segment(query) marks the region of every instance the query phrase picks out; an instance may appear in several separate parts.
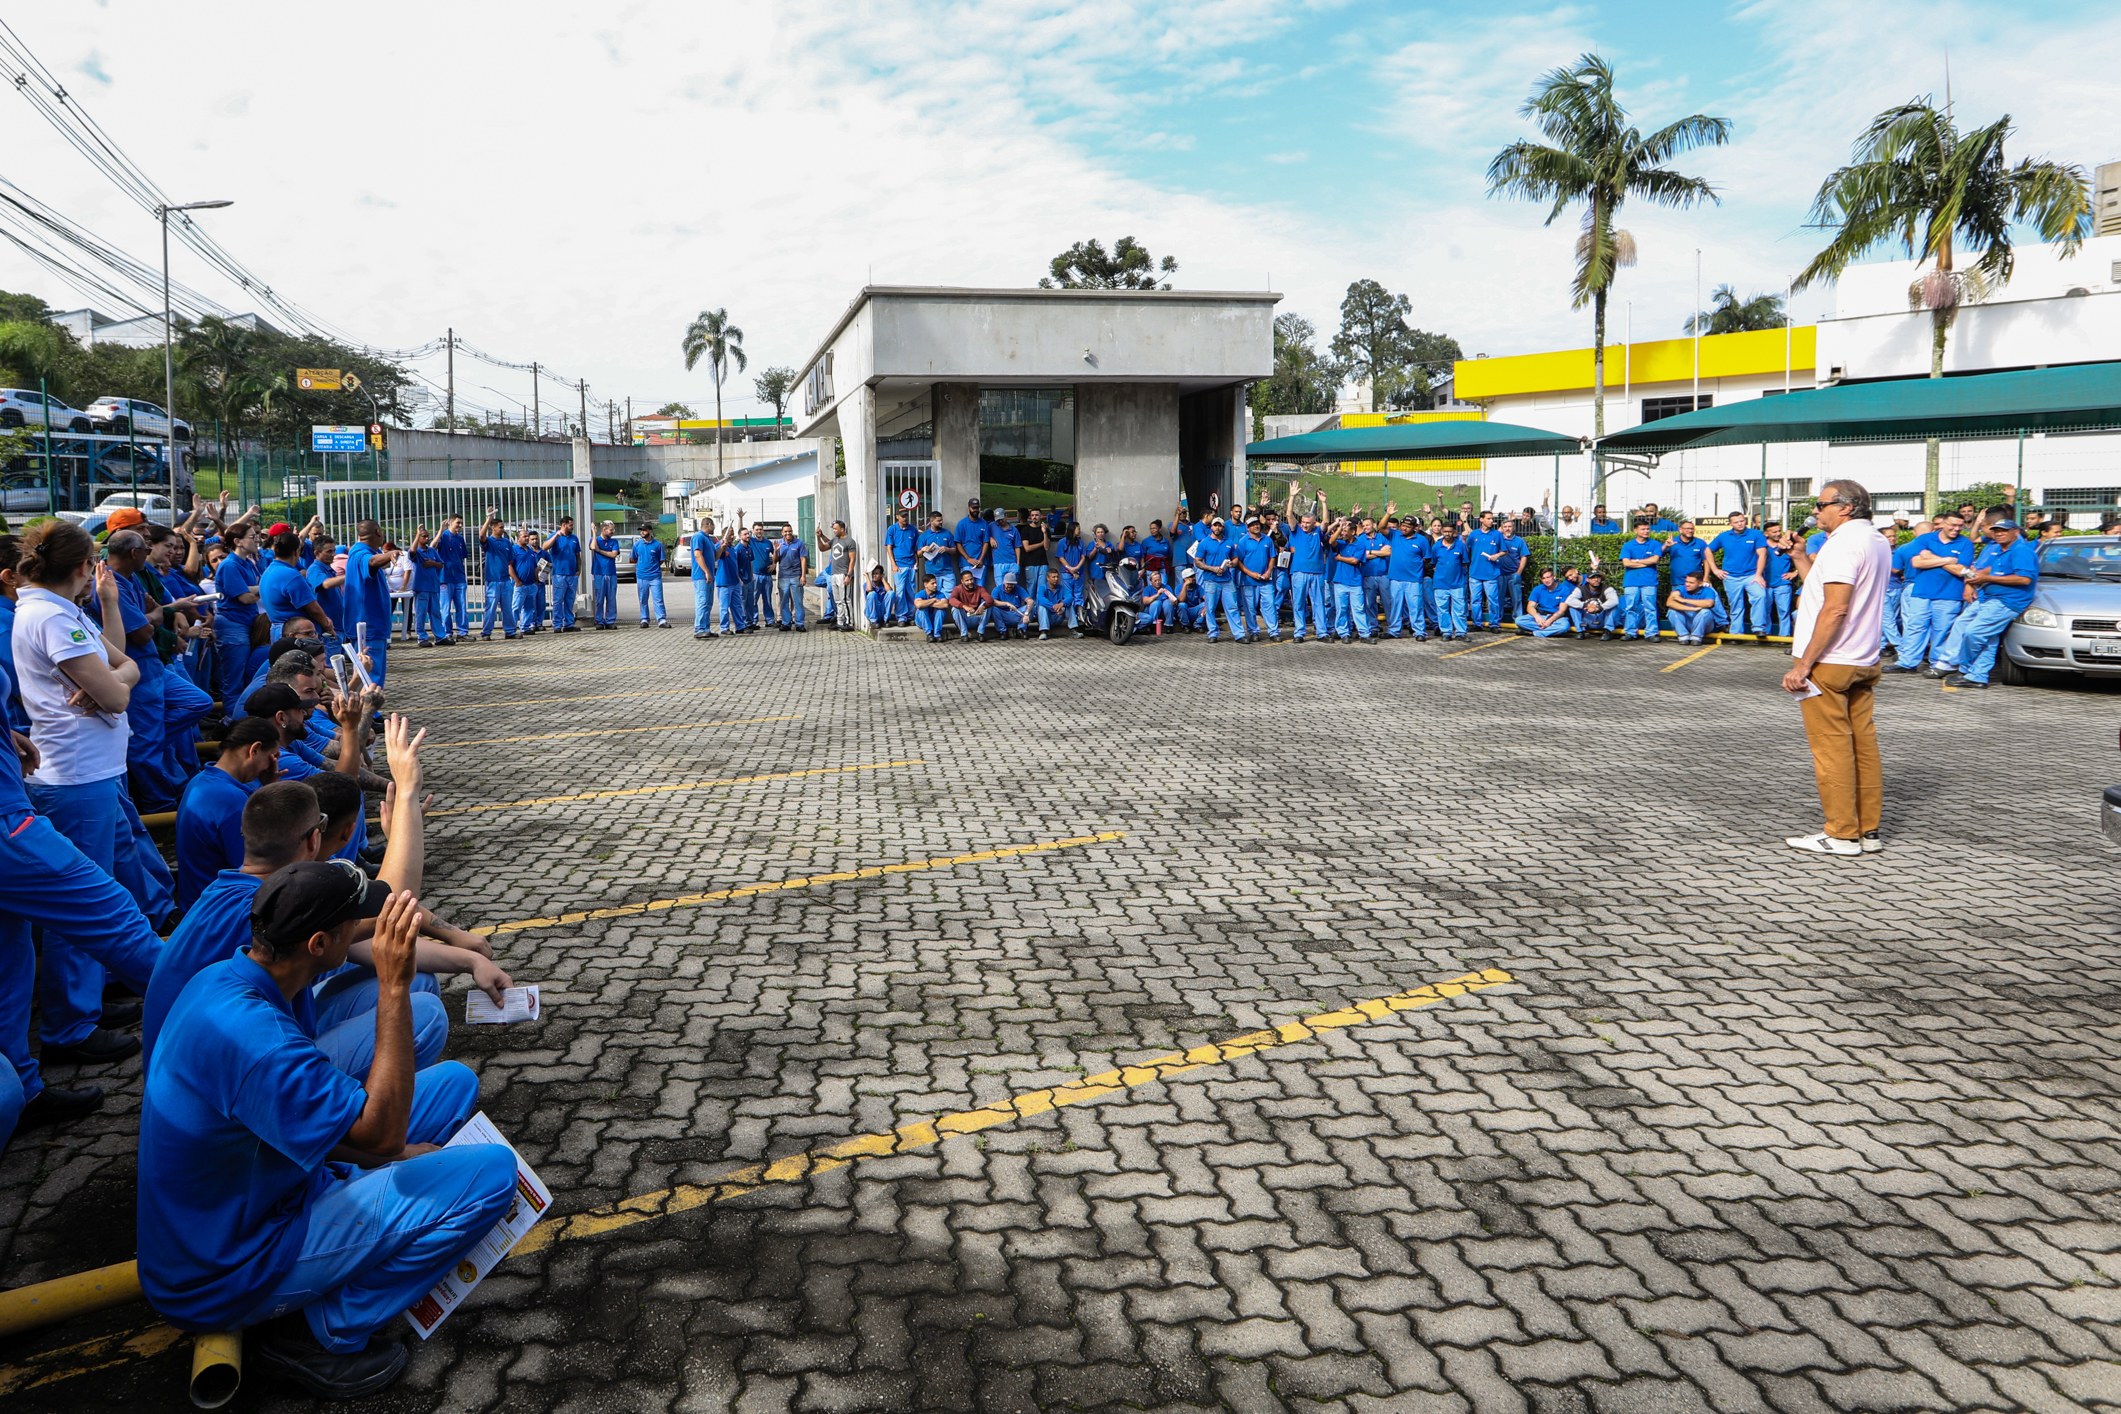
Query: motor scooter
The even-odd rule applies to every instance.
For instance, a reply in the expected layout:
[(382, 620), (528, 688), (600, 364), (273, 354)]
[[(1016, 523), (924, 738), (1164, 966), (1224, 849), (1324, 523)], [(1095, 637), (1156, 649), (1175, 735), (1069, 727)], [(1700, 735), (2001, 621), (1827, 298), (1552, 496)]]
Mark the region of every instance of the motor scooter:
[(1109, 565), (1103, 578), (1086, 577), (1083, 582), (1083, 603), (1080, 622), (1084, 633), (1106, 636), (1113, 644), (1125, 644), (1133, 634), (1141, 614), (1141, 569), (1136, 559), (1128, 557)]

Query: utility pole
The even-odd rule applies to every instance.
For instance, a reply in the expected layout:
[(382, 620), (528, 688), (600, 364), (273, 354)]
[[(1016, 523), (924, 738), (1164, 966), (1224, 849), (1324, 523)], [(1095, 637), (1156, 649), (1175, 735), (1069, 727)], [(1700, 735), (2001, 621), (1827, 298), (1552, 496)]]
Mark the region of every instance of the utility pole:
[(612, 445), (617, 446), (615, 422), (616, 406), (615, 402), (607, 400), (607, 439)]
[(454, 342), (453, 327), (449, 327), (446, 338), (447, 358), (446, 429), (453, 433), (455, 429), (454, 400)]
[(627, 445), (633, 445), (633, 418), (631, 410), (631, 400), (630, 394), (626, 400), (627, 415), (626, 419), (627, 435), (626, 441)]
[(578, 392), (580, 400), (580, 428), (581, 434), (585, 439), (589, 436), (586, 411), (586, 379), (578, 381)]
[(535, 360), (532, 367), (533, 381), (533, 402), (532, 409), (534, 430), (533, 439), (542, 439), (542, 420), (539, 405), (538, 374), (538, 364)]

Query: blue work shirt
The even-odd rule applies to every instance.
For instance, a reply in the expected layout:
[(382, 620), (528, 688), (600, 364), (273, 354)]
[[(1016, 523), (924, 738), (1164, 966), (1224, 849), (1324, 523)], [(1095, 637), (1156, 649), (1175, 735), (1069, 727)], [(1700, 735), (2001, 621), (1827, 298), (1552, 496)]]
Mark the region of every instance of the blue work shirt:
[(1486, 558), (1491, 554), (1500, 555), (1503, 551), (1505, 538), (1499, 529), (1481, 529), (1477, 527), (1461, 535), (1461, 543), (1468, 544), (1470, 555), (1470, 577), (1475, 581), (1497, 580), (1503, 575), (1503, 568), (1499, 561)]
[[(548, 557), (543, 550), (519, 544), (512, 548), (510, 563), (518, 582), (525, 586), (535, 586), (538, 581), (538, 564)], [(349, 584), (352, 584), (352, 564), (349, 560)]]
[(895, 521), (885, 530), (884, 539), (894, 573), (905, 570), (917, 568), (916, 549), (921, 539), (920, 533), (912, 525), (901, 525)]
[(445, 530), (438, 535), (433, 542), (433, 548), (441, 562), (441, 580), (444, 585), (458, 585), (467, 583), (466, 563), (468, 558), (468, 547), (464, 537), (456, 532)]
[(1779, 586), (1793, 587), (1792, 581), (1784, 580), (1783, 576), (1794, 572), (1794, 563), (1788, 551), (1769, 545), (1765, 576), (1769, 589)]
[(748, 554), (751, 573), (754, 578), (767, 576), (772, 573), (774, 557), (774, 542), (770, 539), (755, 538), (749, 542)]
[(1094, 540), (1084, 549), (1084, 572), (1091, 579), (1102, 580), (1105, 576), (1107, 566), (1117, 548), (1108, 542), (1098, 542)]
[(325, 588), (324, 581), (338, 576), (336, 571), (327, 562), (313, 561), (304, 574), (305, 581), (311, 586), (313, 600), (332, 621), (335, 627), (343, 631), (349, 627), (344, 617), (344, 600), (343, 585)]
[(641, 578), (654, 578), (660, 575), (666, 556), (664, 548), (660, 540), (653, 537), (637, 537), (632, 543), (632, 554), (637, 583)]
[[(250, 915), (252, 902), (264, 878), (243, 872), (237, 863), (209, 876), (167, 940), (153, 971), (143, 1007), (142, 1034), (144, 1061), (152, 1058), (163, 1024), (191, 979), (202, 970), (247, 948), (251, 940)], [(203, 775), (227, 773), (202, 771)]]
[(483, 562), (485, 583), (507, 583), (509, 569), (513, 558), (514, 544), (504, 536), (484, 536), (481, 541), (484, 554)]
[(1709, 549), (1718, 556), (1718, 564), (1726, 575), (1735, 575), (1741, 578), (1752, 578), (1757, 572), (1759, 550), (1766, 548), (1767, 543), (1763, 532), (1750, 529), (1741, 532), (1727, 529), (1709, 542)]
[(616, 556), (618, 548), (617, 538), (608, 536), (597, 536), (593, 542), (593, 550), (605, 552), (591, 555), (591, 578), (615, 579), (617, 572)]
[[(131, 576), (115, 576), (120, 602), (121, 633), (129, 639), (132, 633), (149, 626), (147, 615), (148, 606), (144, 592)], [(151, 637), (144, 645), (127, 644), (126, 655), (144, 667), (149, 663), (159, 664), (159, 657)], [(84, 609), (100, 628), (103, 624), (98, 595), (91, 594)]]
[(1552, 614), (1566, 601), (1572, 591), (1568, 584), (1560, 584), (1550, 587), (1542, 583), (1532, 587), (1529, 598), (1533, 607), (1541, 614)]
[[(1916, 538), (1908, 545), (1910, 568), (1913, 553), (1924, 551), (1971, 567), (1981, 553), (1980, 546), (1968, 534), (1962, 533), (1947, 543), (1934, 531)], [(1930, 600), (1958, 601), (1963, 598), (1964, 583), (1947, 569), (1934, 566), (1926, 569), (1913, 570), (1909, 583), (1915, 597)]]
[(1170, 569), (1172, 561), (1173, 546), (1170, 540), (1153, 533), (1138, 541), (1136, 549), (1144, 568), (1157, 568)]
[(1668, 534), (1676, 533), (1678, 526), (1673, 522), (1661, 516), (1649, 526), (1653, 535)]
[[(1331, 543), (1328, 548), (1331, 556), (1330, 582), (1335, 585), (1360, 586), (1364, 573), (1360, 559), (1364, 552), (1363, 536), (1356, 536), (1346, 540)], [(1348, 563), (1349, 559), (1355, 559), (1358, 563)]]
[(714, 574), (718, 561), (718, 551), (715, 538), (704, 531), (696, 531), (688, 541), (691, 579), (704, 582)]
[(1028, 602), (1020, 585), (1013, 587), (1005, 583), (994, 591), (992, 597), (999, 603), (1021, 610)]
[(1191, 548), (1206, 537), (1206, 532), (1202, 531), (1197, 523), (1189, 521), (1175, 524), (1171, 528), (1168, 541), (1173, 562), (1181, 567), (1190, 562)]
[(1624, 531), (1621, 523), (1610, 518), (1591, 520), (1588, 533), (1604, 535), (1618, 535)]
[(2037, 548), (2034, 542), (2021, 536), (2007, 550), (1992, 541), (1983, 548), (1973, 567), (1995, 574), (2028, 576), (2032, 582), (2023, 587), (1989, 584), (1980, 585), (1979, 596), (1983, 602), (2000, 602), (2015, 612), (2022, 612), (2030, 606), (2039, 575)]
[[(12, 634), (16, 611), (14, 601), (0, 595), (0, 668), (5, 674), (6, 715), (9, 726), (27, 735), (32, 727), (17, 687), (15, 663), (12, 646)], [(19, 766), (17, 762), (15, 779), (20, 783)]]
[(211, 766), (198, 772), (184, 788), (177, 811), (175, 848), (177, 857), (176, 902), (187, 908), (220, 872), (239, 869), (245, 856), (241, 825), (242, 811), (259, 783), (240, 783), (226, 771)]
[(1023, 537), (1021, 531), (1013, 524), (1003, 523), (992, 527), (990, 538), (993, 549), (992, 562), (997, 567), (1019, 565)]
[(1706, 564), (1709, 544), (1698, 537), (1693, 539), (1675, 538), (1666, 544), (1663, 554), (1670, 562), (1670, 578), (1675, 588), (1682, 586), (1686, 575), (1697, 573), (1707, 576)]
[(1431, 584), (1435, 591), (1458, 590), (1467, 583), (1472, 551), (1465, 537), (1461, 536), (1455, 539), (1440, 539), (1434, 542), (1432, 549), (1433, 574)]
[(1390, 534), (1387, 541), (1391, 554), (1386, 562), (1388, 578), (1392, 581), (1407, 583), (1418, 582), (1423, 578), (1425, 565), (1431, 554), (1430, 543), (1425, 535), (1418, 533), (1411, 536), (1396, 528)]
[(275, 559), (265, 566), (259, 582), (260, 597), (258, 604), (276, 630), (291, 619), (302, 615), (302, 611), (318, 598), (302, 570)]
[(922, 573), (937, 575), (939, 584), (954, 583), (957, 560), (955, 537), (948, 531), (938, 527), (920, 533), (917, 545)]
[(306, 988), (289, 1003), (269, 973), (245, 955), (224, 959), (194, 977), (166, 1018), (157, 1063), (149, 1070), (142, 1104), (138, 1160), (138, 1274), (151, 1305), (182, 1329), (230, 1329), (281, 1283), (301, 1257), (310, 1207), (330, 1185), (354, 1174), (353, 1166), (326, 1161), (364, 1110), (363, 1085), (336, 1067), (315, 1044), (315, 1006)]
[[(715, 585), (722, 588), (737, 588), (742, 579), (747, 577), (750, 561), (749, 555), (742, 545), (732, 544), (718, 549), (718, 558), (710, 560)], [(694, 555), (694, 562), (698, 564), (698, 556)]]
[[(365, 544), (356, 544), (348, 553), (344, 596), (352, 622), (368, 624), (370, 639), (387, 638), (392, 620), (390, 595), (385, 566), (374, 563), (375, 557), (383, 552), (373, 550)], [(342, 635), (350, 637), (350, 624), (340, 623)]]
[(1316, 527), (1306, 532), (1300, 525), (1287, 528), (1285, 533), (1291, 558), (1289, 567), (1292, 573), (1323, 574), (1327, 569), (1324, 529)]
[(799, 539), (784, 539), (773, 543), (773, 552), (778, 575), (784, 578), (801, 576), (806, 568), (808, 557), (808, 547)]
[(547, 544), (547, 550), (555, 575), (578, 576), (580, 571), (581, 548), (579, 538), (571, 533), (563, 532), (554, 535)]
[(957, 523), (954, 539), (966, 569), (984, 562), (980, 559), (992, 537), (992, 528), (984, 519), (969, 514)]
[(1622, 544), (1619, 555), (1622, 560), (1650, 560), (1650, 564), (1639, 567), (1624, 567), (1623, 588), (1654, 587), (1659, 583), (1657, 562), (1664, 555), (1664, 547), (1653, 539), (1638, 539), (1632, 538)]
[(1058, 542), (1055, 553), (1065, 574), (1071, 577), (1080, 577), (1083, 563), (1087, 556), (1087, 548), (1079, 539), (1064, 539)]
[(1386, 548), (1388, 543), (1384, 534), (1373, 532), (1358, 535), (1352, 543), (1362, 557), (1360, 572), (1363, 579), (1388, 576), (1389, 571), (1388, 559), (1373, 557), (1372, 552), (1381, 548)]
[(1805, 540), (1805, 553), (1809, 556), (1816, 556), (1819, 548), (1828, 538), (1829, 532), (1822, 530), (1813, 531)]
[(1047, 608), (1057, 608), (1066, 606), (1070, 602), (1064, 584), (1047, 582), (1043, 577), (1036, 588), (1036, 606)]
[(1529, 553), (1528, 543), (1520, 537), (1512, 535), (1506, 535), (1501, 538), (1502, 557), (1497, 563), (1504, 576), (1517, 575)]
[[(1263, 534), (1256, 536), (1248, 532), (1234, 543), (1233, 551), (1240, 564), (1254, 574), (1269, 575), (1276, 558), (1277, 548), (1272, 541)], [(1256, 584), (1264, 582), (1247, 578), (1240, 582)]]
[(231, 554), (224, 558), (214, 574), (215, 582), (223, 597), (214, 605), (217, 616), (227, 618), (231, 623), (247, 625), (257, 617), (258, 603), (238, 603), (236, 597), (259, 589), (261, 569), (242, 555)]
[(414, 594), (433, 594), (439, 591), (442, 585), (443, 565), (440, 555), (430, 545), (416, 548), (408, 552), (412, 562), (413, 570), (408, 586)]
[(1232, 583), (1233, 572), (1231, 565), (1235, 549), (1225, 540), (1219, 540), (1212, 536), (1197, 542), (1193, 548), (1193, 562), (1201, 574), (1211, 581), (1220, 584)]
[[(747, 539), (740, 537), (728, 548), (723, 551), (723, 559), (733, 566), (736, 583), (743, 584), (754, 580), (759, 576), (758, 537)], [(777, 542), (768, 541), (769, 546), (777, 546)]]

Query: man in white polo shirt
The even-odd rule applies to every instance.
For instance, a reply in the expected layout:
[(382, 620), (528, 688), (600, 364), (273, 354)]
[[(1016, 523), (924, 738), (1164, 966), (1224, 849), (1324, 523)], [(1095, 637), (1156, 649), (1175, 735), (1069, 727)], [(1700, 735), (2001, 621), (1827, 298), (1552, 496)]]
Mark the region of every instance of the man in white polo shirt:
[(1799, 698), (1825, 817), (1823, 832), (1786, 840), (1792, 848), (1824, 854), (1850, 855), (1881, 850), (1882, 776), (1873, 716), (1873, 689), (1880, 676), (1883, 609), (1891, 570), (1891, 547), (1872, 525), (1870, 495), (1858, 482), (1837, 479), (1823, 486), (1816, 504), (1818, 525), (1828, 535), (1812, 558), (1799, 601), (1793, 637), (1794, 664), (1782, 680), (1783, 689)]

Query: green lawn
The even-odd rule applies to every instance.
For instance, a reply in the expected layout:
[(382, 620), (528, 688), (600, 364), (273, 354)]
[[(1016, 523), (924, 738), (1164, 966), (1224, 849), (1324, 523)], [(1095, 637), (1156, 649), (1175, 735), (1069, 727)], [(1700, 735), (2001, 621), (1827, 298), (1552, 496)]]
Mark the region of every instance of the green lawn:
[[(1300, 484), (1307, 496), (1314, 488), (1325, 490), (1329, 510), (1338, 515), (1359, 504), (1372, 514), (1380, 512), (1387, 500), (1397, 503), (1399, 513), (1418, 512), (1425, 503), (1434, 510), (1457, 507), (1462, 501), (1473, 501), (1477, 507), (1486, 503), (1482, 487), (1467, 484), (1439, 485), (1396, 474), (1387, 480), (1380, 476), (1353, 477), (1336, 475), (1305, 478)], [(1288, 482), (1252, 473), (1252, 496), (1256, 503), (1262, 485), (1274, 493), (1276, 505), (1285, 499)]]
[(997, 483), (981, 482), (981, 502), (985, 508), (1042, 509), (1053, 506), (1071, 506), (1074, 500), (1071, 493)]

